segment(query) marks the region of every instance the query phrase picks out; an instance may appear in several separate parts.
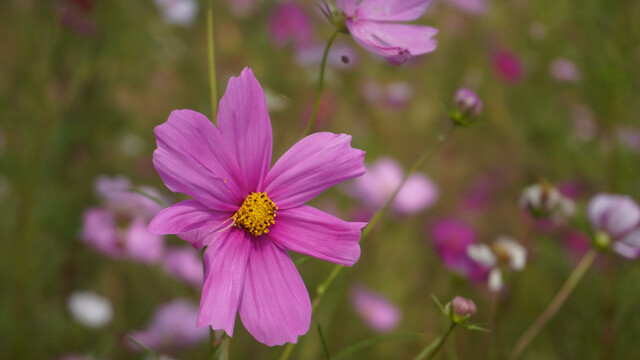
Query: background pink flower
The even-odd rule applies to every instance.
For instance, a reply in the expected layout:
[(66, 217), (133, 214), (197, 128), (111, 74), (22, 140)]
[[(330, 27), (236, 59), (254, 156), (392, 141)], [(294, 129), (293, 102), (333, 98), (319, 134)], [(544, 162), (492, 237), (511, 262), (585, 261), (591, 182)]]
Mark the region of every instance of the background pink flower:
[(311, 22), (303, 7), (294, 2), (284, 2), (276, 5), (270, 17), (269, 22), (270, 37), (274, 44), (279, 47), (283, 47), (289, 43), (293, 43), (297, 47), (303, 47), (309, 45), (312, 37)]
[(498, 51), (493, 54), (491, 58), (494, 71), (498, 77), (500, 79), (509, 84), (515, 84), (520, 82), (524, 77), (524, 72), (522, 62), (516, 54), (508, 51)]
[(468, 225), (460, 221), (453, 219), (442, 219), (435, 222), (429, 230), (429, 234), (433, 243), (435, 249), (444, 264), (448, 269), (465, 277), (477, 281), (485, 281), (489, 271), (489, 267), (482, 265), (470, 258), (467, 251), (469, 246), (476, 243), (475, 231)]
[[(404, 173), (399, 163), (390, 157), (383, 157), (367, 167), (367, 171), (365, 175), (353, 181), (346, 187), (348, 194), (357, 198), (373, 211), (379, 209), (390, 197), (397, 186), (399, 186), (404, 176)], [(414, 173), (409, 178), (391, 205), (391, 209), (402, 215), (410, 215), (421, 211), (433, 205), (438, 197), (438, 190), (435, 184), (423, 173)]]
[[(198, 315), (198, 307), (190, 301), (186, 299), (176, 299), (159, 307), (156, 311), (149, 325), (143, 330), (133, 331), (129, 335), (144, 345), (153, 350), (158, 351), (162, 351), (194, 345), (209, 338), (209, 329), (196, 327), (196, 323)], [(138, 350), (140, 349), (134, 344), (130, 344), (131, 348)]]
[(400, 322), (401, 318), (401, 313), (398, 307), (397, 307), (387, 299), (379, 294), (373, 292), (360, 285), (355, 288), (352, 292), (352, 304), (356, 312), (363, 321), (372, 329), (377, 332), (384, 333), (390, 332), (396, 329)]
[(189, 284), (200, 288), (203, 284), (204, 273), (203, 272), (203, 263), (198, 253), (193, 248), (185, 247), (179, 248), (171, 248), (167, 250), (164, 258), (163, 265), (166, 272)]
[(591, 199), (588, 206), (588, 214), (591, 224), (597, 232), (601, 232), (605, 234), (610, 238), (612, 249), (623, 257), (634, 259), (640, 257), (640, 208), (637, 203), (627, 196), (604, 194), (598, 194)]
[(336, 6), (346, 19), (346, 25), (354, 40), (367, 50), (373, 53), (384, 57), (392, 65), (398, 65), (407, 61), (410, 57), (435, 51), (438, 42), (432, 38), (438, 33), (437, 29), (425, 26), (397, 24), (398, 21), (410, 21), (419, 18), (427, 9), (432, 0), (336, 0)]

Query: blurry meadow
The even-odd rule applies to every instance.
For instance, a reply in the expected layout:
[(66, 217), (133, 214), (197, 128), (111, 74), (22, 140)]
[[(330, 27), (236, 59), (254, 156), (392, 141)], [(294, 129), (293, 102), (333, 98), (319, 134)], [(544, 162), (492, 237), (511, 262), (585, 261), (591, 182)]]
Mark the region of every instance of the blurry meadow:
[[(292, 350), (292, 359), (325, 359), (318, 323), (330, 354), (335, 355), (363, 340), (377, 338), (371, 345), (341, 357), (357, 359), (411, 359), (446, 330), (449, 322), (431, 298), (432, 294), (444, 303), (459, 295), (474, 300), (478, 312), (469, 320), (491, 330), (481, 333), (458, 328), (437, 356), (441, 359), (505, 359), (521, 335), (550, 302), (589, 246), (590, 227), (585, 206), (596, 193), (623, 194), (640, 201), (640, 2), (632, 0), (575, 2), (551, 0), (436, 0), (416, 23), (439, 29), (437, 50), (395, 67), (363, 49), (347, 34), (339, 34), (328, 57), (322, 100), (314, 130), (351, 134), (353, 147), (366, 151), (365, 164), (370, 171), (379, 159), (394, 160), (406, 171), (449, 126), (448, 110), (455, 106), (454, 93), (461, 87), (473, 90), (482, 101), (482, 111), (472, 126), (456, 128), (420, 170), (428, 186), (408, 195), (430, 199), (408, 210), (394, 205), (362, 243), (360, 261), (339, 273), (313, 315), (310, 329)], [(173, 15), (171, 1), (7, 0), (0, 2), (0, 223), (0, 359), (65, 359), (74, 354), (99, 359), (139, 359), (147, 357), (125, 337), (148, 328), (158, 308), (177, 299), (187, 299), (197, 311), (201, 293), (201, 256), (189, 275), (170, 275), (169, 251), (191, 247), (173, 234), (130, 255), (86, 241), (88, 229), (87, 210), (122, 205), (105, 194), (114, 180), (174, 204), (189, 197), (168, 190), (151, 162), (156, 143), (153, 131), (176, 109), (191, 109), (211, 117), (207, 45), (207, 1), (197, 1)], [(322, 51), (333, 30), (313, 1), (293, 1), (304, 14), (302, 26), (276, 12), (286, 2), (263, 0), (214, 1), (215, 57), (218, 97), (223, 95), (228, 79), (250, 66), (265, 91), (273, 130), (274, 161), (297, 141), (311, 117)], [(522, 355), (521, 359), (637, 359), (640, 330), (640, 269), (639, 262), (603, 252), (555, 317), (545, 326)], [(501, 291), (489, 291), (486, 279), (470, 279), (447, 267), (435, 238), (463, 236), (470, 230), (476, 242), (489, 244), (504, 235), (526, 247), (526, 267), (505, 277)], [(319, 195), (309, 204), (348, 221), (367, 221), (394, 189), (365, 189), (352, 179)], [(518, 202), (524, 188), (542, 182), (553, 184), (576, 205), (571, 221), (535, 220)], [(208, 359), (211, 342), (206, 332), (173, 345), (170, 331), (145, 345), (174, 359)], [(284, 347), (269, 347), (253, 339), (238, 319), (228, 348), (232, 359), (278, 359)], [(88, 290), (109, 302), (105, 323), (86, 324), (74, 317), (72, 295)], [(312, 299), (334, 265), (314, 258), (296, 264)], [(293, 32), (302, 38), (295, 41), (277, 36), (281, 23), (301, 27)], [(437, 229), (454, 221), (464, 233), (438, 234)], [(374, 304), (359, 304), (358, 297), (375, 292)], [(132, 196), (152, 207), (154, 203), (136, 191), (126, 191)], [(378, 310), (391, 319), (374, 320)]]

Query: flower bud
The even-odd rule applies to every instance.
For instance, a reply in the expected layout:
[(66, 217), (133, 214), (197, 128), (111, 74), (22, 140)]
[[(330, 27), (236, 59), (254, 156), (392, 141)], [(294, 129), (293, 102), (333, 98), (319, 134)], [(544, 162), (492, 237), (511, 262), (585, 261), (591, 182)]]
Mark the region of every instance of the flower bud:
[(477, 94), (470, 90), (465, 88), (459, 88), (455, 93), (454, 98), (457, 107), (460, 112), (465, 116), (469, 115), (475, 117), (480, 115), (482, 111), (482, 102)]
[(465, 318), (471, 316), (475, 314), (477, 310), (475, 303), (472, 300), (458, 296), (456, 296), (452, 301), (452, 309), (455, 316)]

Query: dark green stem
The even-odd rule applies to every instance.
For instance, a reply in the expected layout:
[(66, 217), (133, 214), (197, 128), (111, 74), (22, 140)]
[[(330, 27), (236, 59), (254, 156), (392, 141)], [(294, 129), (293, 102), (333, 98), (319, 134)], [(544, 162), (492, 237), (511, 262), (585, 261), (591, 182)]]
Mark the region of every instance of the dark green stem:
[(422, 352), (417, 356), (416, 356), (414, 360), (419, 360), (424, 359), (428, 354), (427, 360), (434, 359), (437, 354), (444, 344), (453, 331), (456, 325), (456, 323), (452, 321), (449, 327), (444, 335), (438, 339), (436, 345), (430, 344), (424, 348)]

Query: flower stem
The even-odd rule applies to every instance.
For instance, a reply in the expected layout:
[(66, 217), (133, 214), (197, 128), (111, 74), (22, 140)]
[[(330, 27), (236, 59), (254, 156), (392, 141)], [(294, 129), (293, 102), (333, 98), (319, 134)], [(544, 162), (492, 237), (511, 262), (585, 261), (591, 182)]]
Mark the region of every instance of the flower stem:
[(215, 61), (214, 38), (213, 13), (213, 4), (214, 0), (209, 1), (209, 6), (207, 14), (207, 39), (208, 57), (209, 77), (209, 81), (211, 97), (211, 112), (212, 120), (216, 125), (217, 110), (218, 98), (217, 93), (216, 80)]
[(318, 86), (312, 115), (307, 126), (302, 135), (302, 137), (309, 135), (312, 130), (314, 124), (319, 110), (320, 101), (323, 89), (324, 77), (325, 70), (326, 66), (326, 62), (330, 48), (336, 37), (339, 31), (334, 30), (329, 39), (324, 50), (324, 51), (320, 67)]
[(453, 331), (456, 325), (456, 323), (452, 321), (449, 327), (444, 335), (436, 340), (436, 344), (432, 343), (428, 345), (422, 350), (420, 354), (416, 356), (414, 360), (419, 360), (424, 359), (428, 354), (427, 360), (430, 360), (434, 358), (442, 347), (450, 335)]
[(509, 357), (509, 360), (513, 360), (517, 359), (528, 345), (549, 320), (557, 313), (590, 267), (594, 261), (598, 254), (594, 249), (590, 249), (580, 261), (576, 267), (550, 304), (521, 337)]
[[(421, 168), (435, 151), (452, 133), (456, 126), (453, 123), (445, 133), (439, 135), (437, 139), (421, 156), (413, 165), (406, 174), (401, 183), (395, 188), (393, 193), (382, 207), (376, 212), (362, 232), (361, 241), (370, 234), (372, 230), (386, 212), (395, 198), (410, 176), (416, 171)], [(312, 313), (314, 312), (321, 301), (326, 291), (344, 267), (343, 265), (336, 264), (333, 268), (328, 277), (318, 286), (316, 296), (312, 302)], [(288, 343), (279, 360), (284, 360), (288, 359), (295, 344)]]

